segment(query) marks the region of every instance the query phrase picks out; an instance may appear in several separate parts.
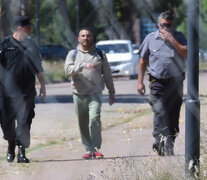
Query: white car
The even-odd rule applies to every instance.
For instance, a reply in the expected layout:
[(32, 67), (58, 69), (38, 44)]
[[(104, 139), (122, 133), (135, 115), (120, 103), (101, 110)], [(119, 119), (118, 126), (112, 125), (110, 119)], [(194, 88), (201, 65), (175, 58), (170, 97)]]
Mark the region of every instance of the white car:
[(107, 58), (111, 68), (112, 74), (113, 77), (124, 76), (126, 76), (132, 78), (136, 78), (138, 74), (139, 56), (137, 53), (137, 51), (134, 51), (133, 48), (132, 44), (130, 40), (103, 40), (105, 41), (100, 41), (96, 43), (96, 47), (101, 50), (103, 50), (106, 54)]

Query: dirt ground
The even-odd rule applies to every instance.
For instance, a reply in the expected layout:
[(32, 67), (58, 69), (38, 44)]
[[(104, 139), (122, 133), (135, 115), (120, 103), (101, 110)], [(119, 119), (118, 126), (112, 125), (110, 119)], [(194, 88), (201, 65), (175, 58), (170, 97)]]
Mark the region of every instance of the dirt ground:
[[(175, 156), (169, 157), (159, 157), (152, 149), (152, 144), (154, 140), (152, 136), (152, 122), (153, 114), (147, 101), (149, 92), (147, 88), (146, 96), (139, 96), (136, 90), (137, 80), (116, 79), (114, 82), (116, 90), (116, 102), (113, 106), (109, 106), (107, 102), (108, 98), (106, 89), (103, 94), (102, 117), (102, 134), (103, 142), (101, 150), (106, 158), (99, 160), (84, 160), (80, 158), (85, 152), (80, 139), (78, 126), (72, 101), (70, 83), (47, 85), (47, 98), (44, 104), (37, 100), (35, 112), (36, 116), (33, 121), (31, 133), (31, 146), (27, 150), (27, 156), (32, 162), (28, 164), (18, 164), (15, 159), (13, 163), (7, 163), (5, 159), (7, 144), (1, 137), (0, 142), (0, 180), (43, 180), (47, 179), (54, 180), (75, 180), (116, 179), (121, 179), (126, 180), (155, 178), (167, 172), (173, 172), (179, 179), (184, 176), (185, 168), (184, 170), (185, 136), (185, 103), (183, 103), (180, 118), (180, 134), (176, 140), (175, 149)], [(206, 127), (207, 107), (207, 83), (205, 83), (207, 74), (203, 72), (200, 77), (201, 124)], [(187, 86), (185, 81), (184, 97), (186, 98)], [(146, 88), (149, 82), (146, 79)], [(0, 130), (0, 135), (2, 138), (2, 133)]]

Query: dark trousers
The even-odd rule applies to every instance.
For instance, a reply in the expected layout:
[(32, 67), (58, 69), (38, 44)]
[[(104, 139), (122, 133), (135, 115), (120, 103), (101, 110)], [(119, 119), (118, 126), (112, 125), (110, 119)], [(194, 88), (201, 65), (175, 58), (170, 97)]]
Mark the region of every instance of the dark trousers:
[(151, 106), (154, 113), (154, 124), (153, 135), (157, 141), (158, 140), (159, 140), (160, 135), (167, 137), (168, 141), (170, 141), (170, 145), (168, 146), (173, 146), (172, 142), (174, 142), (177, 133), (179, 133), (179, 119), (180, 109), (182, 104), (183, 88), (183, 84), (184, 76), (180, 76), (168, 79), (162, 79), (164, 80), (157, 79), (152, 76), (150, 76), (150, 97), (149, 102)]
[(16, 141), (17, 144), (22, 144), (25, 148), (29, 147), (30, 143), (30, 131), (32, 120), (33, 119), (35, 115), (34, 110), (35, 105), (34, 102), (34, 96), (20, 96), (18, 97), (7, 97), (3, 98), (3, 104), (1, 122), (1, 127), (3, 131), (4, 137), (4, 139), (9, 141), (10, 142)]

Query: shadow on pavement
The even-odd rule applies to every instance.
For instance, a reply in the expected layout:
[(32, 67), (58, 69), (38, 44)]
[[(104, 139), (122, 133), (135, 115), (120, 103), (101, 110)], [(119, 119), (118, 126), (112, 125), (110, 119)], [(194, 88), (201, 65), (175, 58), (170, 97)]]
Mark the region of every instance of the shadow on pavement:
[[(120, 94), (115, 96), (116, 100), (115, 102), (118, 103), (148, 103), (148, 95), (143, 96), (136, 94)], [(36, 99), (36, 104), (43, 103), (73, 103), (73, 100), (72, 95), (48, 95), (45, 100), (44, 102), (40, 101), (37, 96)], [(103, 101), (103, 103), (108, 103), (108, 95), (103, 95), (102, 99)]]

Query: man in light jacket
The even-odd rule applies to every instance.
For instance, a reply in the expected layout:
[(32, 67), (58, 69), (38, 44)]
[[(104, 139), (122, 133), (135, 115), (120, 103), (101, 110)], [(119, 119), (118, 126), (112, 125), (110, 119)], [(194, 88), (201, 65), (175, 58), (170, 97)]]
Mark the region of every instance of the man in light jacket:
[(97, 49), (94, 44), (94, 38), (92, 32), (89, 28), (82, 28), (79, 33), (78, 39), (79, 43), (76, 49), (69, 52), (66, 58), (65, 65), (65, 71), (68, 76), (72, 78), (71, 84), (73, 89), (73, 99), (77, 116), (78, 118), (81, 138), (86, 150), (86, 154), (81, 157), (85, 159), (94, 158), (103, 158), (103, 154), (99, 150), (101, 147), (102, 140), (101, 133), (101, 123), (100, 119), (101, 115), (102, 93), (103, 88), (104, 90), (104, 82), (109, 92), (109, 103), (111, 106), (114, 102), (114, 97), (115, 91), (112, 77), (110, 67), (107, 61), (105, 53)]

